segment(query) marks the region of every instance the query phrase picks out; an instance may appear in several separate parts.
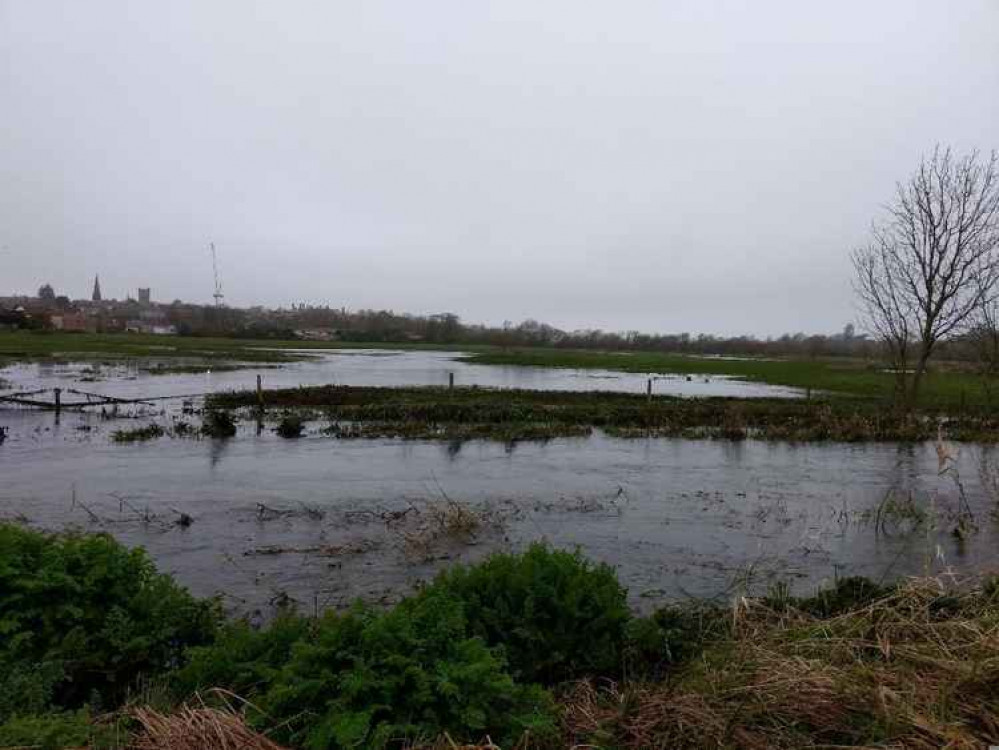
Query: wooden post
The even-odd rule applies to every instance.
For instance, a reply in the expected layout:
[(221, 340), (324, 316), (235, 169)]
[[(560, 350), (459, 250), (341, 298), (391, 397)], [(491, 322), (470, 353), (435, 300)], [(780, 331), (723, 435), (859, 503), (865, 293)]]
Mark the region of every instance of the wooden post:
[(453, 390), (454, 386), (454, 373), (450, 371), (449, 376), (449, 390)]
[(61, 398), (62, 388), (54, 388), (54, 407), (57, 414), (61, 411)]
[(263, 410), (264, 406), (263, 392), (262, 387), (262, 375), (257, 374), (256, 379), (256, 390), (258, 406), (259, 410)]
[(651, 377), (647, 381), (647, 398), (650, 402), (652, 398), (652, 385), (653, 381)]

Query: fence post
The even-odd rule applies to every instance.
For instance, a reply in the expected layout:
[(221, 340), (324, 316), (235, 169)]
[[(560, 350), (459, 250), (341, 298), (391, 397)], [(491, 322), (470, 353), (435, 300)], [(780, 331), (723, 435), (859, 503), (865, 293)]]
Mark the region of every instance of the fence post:
[(54, 388), (54, 407), (57, 414), (61, 411), (61, 398), (62, 388)]
[(454, 386), (454, 380), (455, 380), (453, 372), (449, 372), (449, 390), (453, 390)]
[(652, 398), (652, 385), (653, 381), (651, 377), (647, 381), (647, 398), (650, 402)]
[(257, 398), (258, 408), (262, 411), (264, 407), (264, 402), (262, 386), (262, 375), (257, 374), (256, 379), (256, 392)]

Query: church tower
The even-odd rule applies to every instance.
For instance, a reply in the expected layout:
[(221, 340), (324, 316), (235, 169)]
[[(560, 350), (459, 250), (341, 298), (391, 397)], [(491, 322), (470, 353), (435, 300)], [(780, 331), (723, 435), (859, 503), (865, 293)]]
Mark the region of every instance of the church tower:
[(99, 279), (99, 275), (95, 277), (93, 292), (92, 297), (92, 301), (97, 302), (102, 301), (102, 297)]

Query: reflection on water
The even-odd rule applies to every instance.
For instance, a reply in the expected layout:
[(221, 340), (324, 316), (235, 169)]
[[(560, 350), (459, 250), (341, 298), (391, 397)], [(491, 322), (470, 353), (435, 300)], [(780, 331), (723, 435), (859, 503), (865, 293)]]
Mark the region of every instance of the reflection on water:
[[(953, 569), (979, 572), (996, 562), (996, 538), (991, 503), (976, 478), (980, 448), (965, 445), (957, 463), (979, 531), (963, 543), (951, 536), (958, 497), (954, 479), (938, 475), (934, 446), (760, 443), (755, 441), (615, 440), (601, 435), (543, 443), (340, 441), (316, 435), (286, 442), (261, 425), (246, 422), (234, 440), (163, 439), (123, 446), (110, 441), (112, 430), (143, 425), (150, 415), (130, 406), (127, 419), (105, 421), (95, 414), (0, 411), (0, 424), (10, 427), (10, 437), (0, 448), (0, 516), (21, 517), (46, 529), (73, 526), (110, 532), (127, 543), (145, 545), (160, 566), (201, 594), (224, 592), (239, 609), (263, 608), (282, 592), (303, 603), (344, 604), (359, 596), (376, 602), (395, 598), (441, 567), (542, 538), (615, 565), (639, 607), (677, 596), (725, 594), (734, 585), (763, 586), (777, 579), (801, 589), (838, 575), (862, 574), (883, 578)], [(645, 392), (645, 375), (466, 365), (441, 352), (346, 352), (326, 353), (311, 361), (260, 371), (268, 387), (329, 383), (364, 385), (445, 384), (451, 371), (459, 383), (502, 387)], [(134, 366), (44, 363), (11, 367), (0, 373), (15, 389), (66, 386), (122, 397), (191, 394), (253, 386), (257, 370), (151, 376)], [(470, 541), (439, 544), (413, 555), (410, 521), (445, 494), (489, 519)], [(657, 391), (697, 395), (796, 395), (792, 391), (714, 378), (657, 382)], [(912, 495), (929, 520), (917, 527), (905, 520), (875, 528), (871, 517), (891, 487)], [(187, 529), (175, 523), (182, 513), (195, 518)], [(179, 402), (169, 402), (170, 416), (179, 415)]]
[[(13, 437), (0, 449), (0, 515), (21, 515), (43, 527), (79, 526), (106, 530), (128, 543), (145, 545), (160, 565), (201, 594), (223, 591), (241, 608), (260, 608), (281, 591), (304, 603), (343, 604), (358, 596), (377, 601), (394, 598), (444, 565), (542, 538), (615, 565), (638, 607), (681, 595), (723, 595), (738, 581), (759, 587), (783, 579), (801, 590), (838, 575), (863, 574), (879, 578), (947, 570), (982, 571), (995, 563), (997, 540), (989, 501), (976, 479), (980, 449), (964, 445), (957, 462), (980, 530), (963, 544), (950, 535), (958, 498), (953, 479), (939, 476), (934, 446), (763, 443), (753, 441), (617, 440), (601, 436), (508, 446), (489, 442), (339, 441), (315, 435), (290, 442), (247, 424), (233, 441), (163, 439), (145, 444), (115, 445), (107, 437), (120, 424), (69, 413), (57, 425), (50, 415), (6, 411)], [(416, 560), (406, 551), (403, 531), (376, 519), (439, 498), (442, 493), (500, 519), (468, 545), (446, 546)], [(901, 523), (876, 532), (870, 516), (890, 488), (913, 492), (922, 507), (933, 510), (933, 521), (913, 530)], [(172, 523), (182, 512), (196, 519), (186, 530)], [(355, 550), (365, 551), (330, 555), (315, 550)], [(275, 515), (261, 520), (260, 507)], [(143, 523), (145, 512), (160, 521)]]
[[(121, 397), (134, 398), (146, 396), (179, 395), (252, 388), (259, 373), (268, 388), (329, 384), (390, 386), (409, 385), (448, 385), (449, 373), (454, 373), (456, 385), (546, 390), (605, 391), (644, 393), (649, 375), (604, 371), (469, 364), (458, 359), (462, 355), (452, 352), (417, 351), (337, 350), (323, 353), (307, 352), (312, 359), (275, 368), (195, 373), (154, 375), (134, 364), (35, 363), (10, 367), (0, 373), (15, 389), (59, 386), (66, 380), (84, 381), (85, 389)], [(690, 396), (748, 396), (799, 397), (799, 390), (748, 382), (719, 376), (669, 376), (655, 375), (655, 393)], [(141, 367), (149, 368), (146, 360)]]

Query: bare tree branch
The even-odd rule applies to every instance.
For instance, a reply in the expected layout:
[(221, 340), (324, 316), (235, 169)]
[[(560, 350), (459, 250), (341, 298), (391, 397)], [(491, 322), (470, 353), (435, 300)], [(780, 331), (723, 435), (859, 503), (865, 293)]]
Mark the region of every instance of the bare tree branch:
[(894, 201), (886, 209), (886, 218), (873, 226), (871, 243), (853, 253), (856, 291), (868, 330), (884, 342), (898, 379), (898, 390), (905, 406), (913, 406), (933, 352), (940, 342), (980, 327), (988, 322), (983, 309), (993, 312), (999, 290), (999, 162), (994, 151), (985, 159), (976, 150), (961, 158), (938, 146), (906, 182), (897, 184)]

